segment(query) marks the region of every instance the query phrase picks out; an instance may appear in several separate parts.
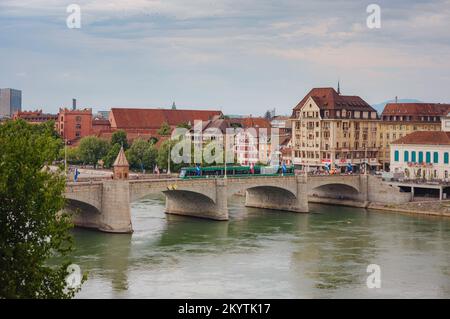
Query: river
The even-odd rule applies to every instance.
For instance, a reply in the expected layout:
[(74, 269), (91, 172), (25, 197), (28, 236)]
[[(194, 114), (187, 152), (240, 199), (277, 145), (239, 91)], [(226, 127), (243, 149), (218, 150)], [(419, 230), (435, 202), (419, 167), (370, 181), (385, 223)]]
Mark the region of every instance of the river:
[[(76, 248), (71, 258), (84, 270), (88, 272), (88, 279), (76, 298), (431, 298), (450, 298), (450, 219), (393, 214), (354, 208), (320, 205), (311, 205), (311, 214), (301, 214), (243, 207), (243, 198), (236, 197), (229, 200), (230, 221), (220, 222), (164, 214), (164, 199), (160, 197), (150, 197), (132, 205), (132, 219), (135, 232), (131, 235), (115, 235), (80, 229), (73, 230)], [(366, 284), (368, 264), (380, 265), (381, 288), (369, 289)]]

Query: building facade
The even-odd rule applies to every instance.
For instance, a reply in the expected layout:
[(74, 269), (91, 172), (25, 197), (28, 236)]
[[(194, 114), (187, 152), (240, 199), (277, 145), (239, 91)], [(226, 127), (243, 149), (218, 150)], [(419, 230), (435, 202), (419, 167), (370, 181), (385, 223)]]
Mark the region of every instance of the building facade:
[(56, 122), (58, 118), (58, 115), (54, 114), (43, 113), (43, 111), (41, 110), (38, 110), (34, 111), (18, 111), (14, 113), (12, 118), (13, 120), (22, 119), (31, 124), (39, 124), (44, 123), (48, 121), (54, 121)]
[(0, 89), (0, 117), (12, 117), (15, 112), (20, 112), (22, 109), (22, 92), (19, 90), (9, 88)]
[(381, 120), (378, 124), (377, 133), (377, 145), (379, 148), (379, 158), (384, 170), (389, 170), (389, 165), (391, 160), (390, 147), (391, 142), (395, 141), (415, 131), (441, 131), (441, 120), (450, 110), (450, 104), (416, 103), (390, 103), (385, 106), (381, 116)]
[(66, 108), (60, 108), (57, 121), (55, 124), (55, 128), (62, 138), (67, 141), (68, 144), (72, 144), (78, 140), (86, 136), (92, 135), (92, 109), (70, 110)]
[(390, 163), (391, 172), (396, 173), (403, 173), (404, 178), (414, 180), (418, 179), (433, 180), (443, 180), (448, 181), (450, 169), (450, 132), (438, 131), (416, 131), (405, 136), (391, 143), (390, 148)]
[(350, 163), (357, 170), (367, 164), (374, 169), (378, 166), (378, 149), (376, 143), (376, 139), (378, 116), (376, 110), (358, 96), (346, 96), (331, 88), (313, 88), (293, 110), (292, 119), (292, 156), (293, 164), (302, 168), (319, 169), (327, 164), (336, 169), (345, 169)]

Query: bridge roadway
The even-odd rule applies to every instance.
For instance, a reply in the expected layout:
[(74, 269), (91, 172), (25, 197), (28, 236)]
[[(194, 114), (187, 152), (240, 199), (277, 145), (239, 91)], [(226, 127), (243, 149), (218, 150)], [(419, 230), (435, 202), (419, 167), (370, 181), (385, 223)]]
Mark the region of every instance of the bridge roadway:
[(74, 222), (76, 226), (92, 228), (107, 232), (120, 233), (132, 233), (130, 203), (137, 201), (151, 194), (164, 193), (166, 198), (166, 213), (220, 220), (229, 220), (227, 200), (230, 196), (239, 193), (246, 193), (245, 206), (281, 210), (299, 213), (309, 213), (308, 198), (315, 196), (339, 199), (344, 197), (364, 204), (370, 201), (382, 202), (387, 199), (396, 202), (410, 201), (410, 197), (404, 193), (400, 193), (398, 188), (381, 183), (376, 177), (360, 175), (336, 175), (334, 176), (274, 176), (268, 177), (254, 176), (242, 178), (178, 179), (116, 180), (107, 180), (94, 182), (68, 183), (66, 189), (67, 209), (74, 212)]

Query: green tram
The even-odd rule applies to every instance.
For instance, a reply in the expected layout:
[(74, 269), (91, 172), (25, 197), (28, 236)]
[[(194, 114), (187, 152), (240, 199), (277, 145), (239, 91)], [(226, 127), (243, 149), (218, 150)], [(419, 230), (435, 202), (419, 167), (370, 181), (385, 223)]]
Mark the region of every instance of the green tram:
[[(286, 172), (283, 174), (282, 166), (261, 166), (255, 165), (252, 173), (251, 166), (227, 166), (227, 176), (234, 177), (268, 176), (294, 176), (294, 166), (286, 166)], [(224, 176), (225, 168), (224, 166), (213, 166), (209, 167), (185, 167), (180, 170), (179, 178), (184, 179), (207, 178), (219, 178)]]

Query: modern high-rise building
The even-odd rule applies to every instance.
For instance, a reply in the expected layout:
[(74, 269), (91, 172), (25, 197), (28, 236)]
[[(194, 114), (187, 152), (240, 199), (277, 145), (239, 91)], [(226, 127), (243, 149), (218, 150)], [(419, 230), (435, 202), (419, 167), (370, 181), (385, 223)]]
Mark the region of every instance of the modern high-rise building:
[(21, 111), (22, 107), (22, 92), (19, 90), (8, 88), (0, 89), (0, 117), (12, 117), (15, 112)]

